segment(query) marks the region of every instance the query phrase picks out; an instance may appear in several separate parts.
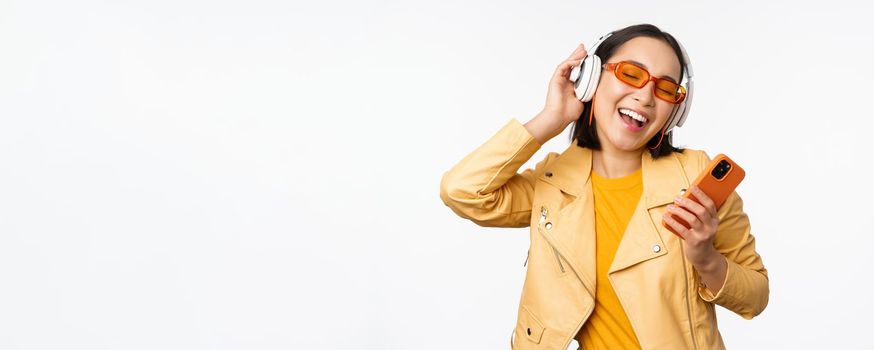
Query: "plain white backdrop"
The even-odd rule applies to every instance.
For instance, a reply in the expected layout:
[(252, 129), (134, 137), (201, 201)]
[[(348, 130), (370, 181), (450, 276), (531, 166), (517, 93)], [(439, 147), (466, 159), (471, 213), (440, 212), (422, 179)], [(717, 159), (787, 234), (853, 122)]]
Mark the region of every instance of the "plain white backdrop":
[[(438, 198), (440, 175), (514, 117), (524, 123), (542, 108), (551, 71), (581, 42), (588, 45), (608, 31), (638, 23), (652, 23), (675, 35), (689, 51), (696, 75), (696, 92), (688, 121), (676, 134), (676, 144), (731, 156), (748, 170), (739, 190), (770, 277), (770, 305), (750, 322), (719, 307), (719, 328), (732, 349), (871, 348), (871, 271), (874, 264), (871, 164), (874, 41), (869, 5), (848, 1), (619, 2), (445, 1), (81, 1), (1, 0), (0, 15), (0, 349), (507, 349), (521, 293), (528, 229), (484, 229), (455, 216)], [(525, 167), (568, 145), (568, 131), (546, 144)]]

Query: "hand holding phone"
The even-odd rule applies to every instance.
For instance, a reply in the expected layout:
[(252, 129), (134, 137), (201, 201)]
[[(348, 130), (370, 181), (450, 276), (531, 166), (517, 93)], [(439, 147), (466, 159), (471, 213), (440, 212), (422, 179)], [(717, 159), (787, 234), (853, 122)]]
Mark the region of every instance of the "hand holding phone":
[[(745, 176), (745, 171), (738, 165), (728, 157), (723, 154), (718, 154), (692, 184), (699, 189), (714, 203), (717, 211), (728, 197), (735, 189)], [(688, 230), (690, 227), (689, 223), (671, 212), (669, 216)], [(703, 203), (693, 195), (691, 191), (684, 191), (681, 197), (690, 199), (699, 204)], [(670, 225), (663, 220), (662, 223), (667, 229), (682, 239), (684, 239), (682, 235), (677, 233)]]

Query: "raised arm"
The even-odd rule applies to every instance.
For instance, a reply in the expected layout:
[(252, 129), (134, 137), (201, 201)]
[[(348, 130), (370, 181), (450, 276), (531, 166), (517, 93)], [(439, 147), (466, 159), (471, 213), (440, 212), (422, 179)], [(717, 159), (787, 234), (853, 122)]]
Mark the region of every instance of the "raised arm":
[(457, 214), (482, 226), (507, 227), (523, 227), (528, 226), (534, 191), (534, 181), (541, 172), (546, 160), (542, 161), (533, 169), (527, 169), (521, 173), (517, 173), (518, 169), (533, 156), (541, 146), (527, 130), (514, 118), (484, 144), (468, 155), (443, 175), (441, 180), (440, 193), (442, 201)]
[(568, 79), (571, 71), (587, 55), (584, 47), (581, 43), (569, 57), (557, 66), (550, 81), (544, 109), (524, 125), (513, 119), (484, 144), (468, 155), (442, 176), (440, 190), (440, 196), (444, 203), (460, 216), (469, 219), (482, 226), (513, 227), (524, 227), (529, 225), (535, 178), (541, 174), (545, 165), (558, 154), (551, 153), (533, 168), (517, 173), (518, 169), (531, 158), (546, 141), (559, 134), (571, 123), (577, 120), (582, 112), (584, 106), (575, 96), (572, 82)]

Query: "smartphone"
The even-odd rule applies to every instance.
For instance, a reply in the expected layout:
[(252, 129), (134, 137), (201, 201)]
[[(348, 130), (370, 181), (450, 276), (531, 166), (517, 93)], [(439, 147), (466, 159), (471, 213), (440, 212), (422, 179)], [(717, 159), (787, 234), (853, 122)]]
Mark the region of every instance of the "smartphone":
[[(698, 177), (692, 184), (700, 189), (715, 203), (717, 211), (725, 201), (734, 191), (745, 176), (745, 171), (727, 156), (723, 154), (719, 154), (714, 158), (703, 172)], [(697, 203), (700, 203), (691, 192), (684, 189), (682, 197), (691, 199)], [(687, 228), (690, 228), (689, 224), (677, 216), (670, 214), (671, 217)], [(667, 229), (682, 239), (682, 235), (677, 234), (663, 219), (662, 223)]]

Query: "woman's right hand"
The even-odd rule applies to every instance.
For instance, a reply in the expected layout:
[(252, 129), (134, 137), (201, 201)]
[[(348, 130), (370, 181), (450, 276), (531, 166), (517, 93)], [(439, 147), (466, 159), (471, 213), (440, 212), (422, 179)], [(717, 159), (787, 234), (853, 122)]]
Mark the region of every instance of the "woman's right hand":
[(575, 96), (574, 84), (569, 78), (571, 70), (580, 64), (581, 60), (585, 58), (587, 54), (584, 45), (580, 44), (569, 57), (556, 68), (549, 84), (545, 106), (541, 112), (525, 125), (528, 130), (542, 144), (563, 131), (569, 124), (575, 122), (583, 112), (583, 103)]
[(579, 118), (583, 110), (583, 104), (575, 95), (574, 88), (574, 84), (569, 78), (572, 69), (580, 64), (581, 60), (586, 57), (587, 53), (583, 44), (580, 44), (570, 56), (567, 60), (563, 61), (556, 69), (550, 81), (544, 111), (548, 111), (555, 114), (566, 125), (575, 121)]

